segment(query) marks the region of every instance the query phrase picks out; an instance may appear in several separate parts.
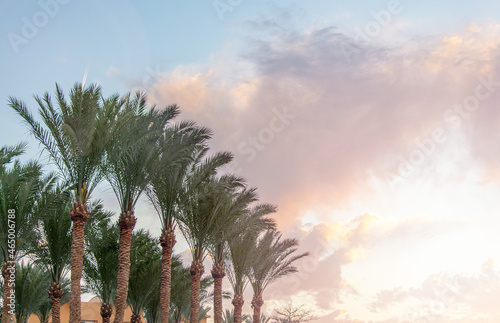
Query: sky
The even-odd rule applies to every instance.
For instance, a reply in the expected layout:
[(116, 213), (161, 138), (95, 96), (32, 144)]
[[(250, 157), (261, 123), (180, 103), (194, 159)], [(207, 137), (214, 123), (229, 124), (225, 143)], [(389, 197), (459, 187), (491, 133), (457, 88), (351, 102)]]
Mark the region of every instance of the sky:
[[(500, 323), (500, 234), (500, 106), (500, 2), (491, 0), (434, 2), (426, 0), (358, 1), (229, 0), (211, 1), (84, 1), (56, 0), (26, 1), (0, 0), (0, 58), (1, 145), (29, 141), (28, 156), (47, 162), (25, 126), (6, 102), (10, 95), (21, 99), (33, 110), (37, 108), (32, 94), (54, 93), (56, 82), (67, 90), (76, 82), (98, 83), (106, 94), (146, 91), (150, 104), (160, 108), (176, 102), (181, 108), (180, 120), (193, 120), (214, 130), (213, 151), (230, 150), (236, 158), (225, 170), (245, 177), (251, 186), (257, 186), (262, 201), (280, 206), (275, 216), (284, 237), (300, 240), (300, 250), (312, 253), (298, 264), (299, 273), (272, 284), (264, 294), (264, 312), (271, 315), (274, 309), (290, 302), (296, 305), (304, 304), (320, 318), (315, 322), (402, 323), (407, 322)], [(137, 207), (138, 225), (159, 234), (159, 219), (145, 200)], [(103, 184), (95, 193), (111, 209), (117, 209), (112, 191)], [(188, 260), (187, 245), (180, 238), (175, 250)], [(244, 311), (250, 314), (251, 288), (247, 288)]]

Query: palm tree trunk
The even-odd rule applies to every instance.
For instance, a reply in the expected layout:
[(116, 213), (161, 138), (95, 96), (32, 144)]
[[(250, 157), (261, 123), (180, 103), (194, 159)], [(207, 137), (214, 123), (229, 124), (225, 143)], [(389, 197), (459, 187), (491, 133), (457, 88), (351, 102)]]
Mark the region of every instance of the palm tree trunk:
[(61, 322), (60, 317), (60, 302), (63, 294), (63, 290), (62, 286), (58, 283), (54, 281), (50, 284), (48, 293), (51, 300), (52, 307), (51, 309), (52, 323), (59, 323)]
[(232, 301), (232, 305), (234, 306), (234, 323), (242, 323), (242, 309), (244, 302), (243, 295), (239, 294), (235, 294)]
[(222, 281), (225, 276), (225, 271), (223, 263), (214, 263), (211, 273), (214, 280), (214, 323), (223, 323), (223, 316), (222, 295)]
[(140, 323), (142, 322), (141, 315), (139, 314), (132, 314), (131, 318), (130, 323)]
[(71, 253), (71, 288), (69, 305), (70, 307), (70, 314), (69, 323), (80, 323), (81, 317), (81, 282), (83, 263), (84, 239), (84, 226), (90, 215), (86, 205), (80, 202), (75, 202), (71, 210), (69, 215), (73, 222), (72, 242)]
[(193, 262), (190, 269), (190, 273), (192, 277), (191, 301), (190, 318), (190, 323), (198, 323), (199, 319), (200, 291), (200, 285), (201, 277), (204, 272), (204, 267), (202, 261), (198, 260)]
[(102, 322), (105, 323), (110, 323), (110, 319), (112, 314), (112, 307), (110, 304), (102, 302), (104, 303), (101, 304), (100, 313), (102, 318)]
[(253, 323), (260, 323), (261, 309), (261, 308), (263, 304), (264, 303), (261, 295), (254, 295), (252, 300), (253, 316)]
[(120, 234), (120, 239), (118, 261), (117, 284), (116, 296), (115, 301), (116, 311), (114, 323), (123, 323), (125, 311), (127, 304), (127, 299), (129, 282), (130, 266), (130, 256), (132, 233), (136, 223), (136, 219), (133, 211), (126, 211), (121, 215), (119, 220)]
[(15, 288), (14, 290), (15, 282), (15, 277), (17, 272), (16, 268), (15, 263), (11, 262), (7, 263), (7, 262), (2, 265), (2, 275), (4, 284), (3, 301), (3, 306), (2, 323), (9, 323), (13, 317), (13, 313), (15, 309)]
[(171, 268), (173, 248), (176, 242), (175, 237), (175, 233), (171, 228), (164, 230), (160, 238), (160, 244), (162, 248), (162, 263), (161, 270), (160, 293), (160, 312), (161, 322), (169, 322), (169, 313), (171, 290)]
[(174, 313), (174, 323), (180, 323), (181, 321), (181, 315), (179, 311), (175, 312)]

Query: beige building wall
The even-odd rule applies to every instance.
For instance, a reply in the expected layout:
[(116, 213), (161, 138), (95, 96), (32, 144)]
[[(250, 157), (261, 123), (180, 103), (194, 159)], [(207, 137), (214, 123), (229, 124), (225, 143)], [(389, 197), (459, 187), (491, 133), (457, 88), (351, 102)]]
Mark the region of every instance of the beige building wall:
[[(100, 301), (97, 297), (93, 297), (89, 302), (81, 302), (81, 318), (82, 322), (89, 323), (102, 323), (102, 319), (100, 313), (100, 309), (101, 305)], [(69, 302), (61, 306), (61, 322), (69, 322)], [(125, 310), (124, 323), (130, 323), (130, 319), (132, 312), (129, 307)], [(36, 315), (31, 315), (29, 319), (28, 318), (28, 323), (39, 323), (40, 321)], [(205, 318), (199, 323), (207, 323), (207, 318)], [(115, 319), (113, 314), (111, 317), (111, 322)], [(144, 318), (142, 321), (145, 322)], [(51, 320), (48, 321), (51, 322)]]
[[(82, 322), (97, 323), (102, 323), (102, 319), (100, 313), (100, 309), (101, 305), (100, 301), (97, 297), (93, 297), (89, 302), (81, 302), (81, 318)], [(60, 311), (61, 315), (61, 322), (69, 322), (69, 302), (62, 306)], [(125, 312), (124, 323), (129, 323), (132, 312), (128, 307)], [(29, 319), (28, 318), (28, 323), (39, 323), (40, 321), (36, 315), (31, 315)], [(111, 316), (111, 322), (114, 318), (114, 315)], [(53, 322), (50, 319), (49, 322)]]

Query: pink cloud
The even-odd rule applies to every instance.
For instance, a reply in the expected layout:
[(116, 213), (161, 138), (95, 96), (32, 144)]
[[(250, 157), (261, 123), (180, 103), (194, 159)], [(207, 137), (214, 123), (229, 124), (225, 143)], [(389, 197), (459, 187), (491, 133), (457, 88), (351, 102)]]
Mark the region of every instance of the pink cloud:
[[(373, 189), (367, 182), (371, 175), (384, 179), (388, 172), (397, 173), (401, 157), (406, 158), (417, 147), (416, 140), (425, 141), (435, 128), (442, 128), (447, 141), (435, 149), (441, 151), (459, 131), (465, 133), (473, 154), (495, 173), (498, 157), (490, 147), (499, 137), (496, 126), (500, 110), (495, 108), (497, 91), (489, 99), (481, 102), (481, 109), (462, 120), (462, 126), (456, 131), (443, 115), (449, 109), (453, 110), (448, 117), (457, 116), (453, 105), (462, 103), (475, 90), (480, 77), (500, 80), (496, 55), (498, 51), (498, 27), (492, 26), (480, 31), (470, 26), (464, 33), (428, 40), (410, 40), (405, 44), (391, 48), (359, 45), (332, 28), (277, 36), (273, 41), (255, 41), (243, 56), (244, 63), (252, 66), (253, 72), (230, 78), (233, 82), (220, 81), (232, 71), (227, 65), (239, 60), (235, 58), (226, 62), (217, 61), (209, 68), (179, 68), (156, 84), (151, 92), (151, 99), (161, 105), (176, 103), (181, 106), (183, 118), (193, 119), (215, 131), (213, 149), (234, 151), (235, 163), (231, 169), (247, 177), (250, 183), (258, 186), (263, 199), (280, 205), (279, 220), (284, 227), (288, 227), (318, 200), (332, 209), (341, 208), (356, 194), (369, 194)], [(347, 61), (342, 48), (348, 45), (355, 45), (360, 49)], [(432, 156), (424, 162), (432, 166)], [(415, 174), (422, 175), (423, 164)], [(432, 170), (425, 175), (434, 176)]]

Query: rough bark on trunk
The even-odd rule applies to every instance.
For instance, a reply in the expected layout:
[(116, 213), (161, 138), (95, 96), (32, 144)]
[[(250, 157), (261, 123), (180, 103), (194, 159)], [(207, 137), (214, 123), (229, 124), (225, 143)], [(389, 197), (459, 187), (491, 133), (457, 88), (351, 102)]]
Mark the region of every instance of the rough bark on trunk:
[(172, 256), (173, 248), (176, 242), (175, 237), (175, 232), (172, 230), (164, 230), (160, 238), (160, 244), (162, 248), (162, 258), (160, 288), (160, 314), (161, 322), (168, 322), (169, 316), (170, 299), (171, 291), (171, 268)]
[(52, 281), (49, 287), (48, 294), (51, 300), (52, 307), (51, 308), (52, 323), (59, 323), (61, 322), (60, 317), (60, 302), (63, 295), (63, 289), (61, 285), (56, 282)]
[(70, 307), (70, 314), (69, 323), (80, 323), (81, 319), (81, 282), (83, 263), (84, 239), (84, 226), (90, 215), (86, 205), (82, 203), (75, 202), (69, 214), (70, 217), (73, 222), (71, 257), (71, 288), (69, 305)]
[(262, 296), (258, 295), (254, 295), (252, 300), (253, 316), (253, 323), (260, 323), (261, 309), (262, 306), (264, 302), (263, 301)]
[(200, 292), (200, 284), (201, 278), (204, 272), (204, 267), (202, 261), (193, 261), (193, 262), (190, 268), (190, 273), (192, 277), (191, 301), (190, 318), (190, 323), (198, 323), (200, 299), (199, 300)]
[(213, 267), (211, 271), (212, 276), (214, 279), (214, 323), (223, 323), (222, 289), (222, 281), (225, 276), (225, 271), (223, 263), (214, 263)]
[(234, 323), (242, 323), (242, 308), (244, 304), (244, 302), (243, 295), (239, 294), (235, 294), (232, 301), (232, 305), (234, 306)]
[(102, 302), (104, 303), (101, 304), (100, 313), (100, 314), (102, 318), (102, 322), (105, 323), (109, 323), (111, 318), (112, 312), (112, 307), (110, 304)]
[(132, 314), (130, 322), (133, 323), (140, 323), (142, 322), (141, 315), (139, 314)]
[(116, 311), (114, 323), (123, 323), (125, 311), (127, 304), (127, 299), (129, 282), (130, 266), (130, 257), (132, 233), (136, 223), (136, 219), (133, 211), (129, 211), (122, 214), (119, 219), (120, 237), (118, 261), (117, 284), (116, 296), (115, 301)]
[(9, 314), (9, 311), (15, 311), (15, 288), (14, 290), (15, 282), (15, 277), (17, 272), (15, 264), (16, 263), (10, 262), (8, 263), (4, 263), (2, 267), (2, 274), (4, 285), (4, 289), (2, 323), (9, 323), (14, 316), (13, 314)]

